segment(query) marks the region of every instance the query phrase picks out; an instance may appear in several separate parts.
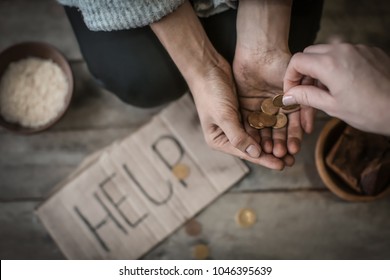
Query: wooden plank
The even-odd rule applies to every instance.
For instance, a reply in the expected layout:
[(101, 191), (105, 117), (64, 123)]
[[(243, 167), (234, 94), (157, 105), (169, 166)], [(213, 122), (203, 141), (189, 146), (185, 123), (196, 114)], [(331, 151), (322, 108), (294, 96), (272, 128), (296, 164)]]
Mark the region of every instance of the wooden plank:
[(135, 128), (122, 128), (68, 131), (53, 131), (26, 137), (7, 133), (3, 133), (0, 138), (0, 182), (0, 198), (8, 200), (34, 197), (39, 198), (46, 196), (49, 191), (60, 181), (66, 177), (87, 155), (110, 144), (117, 139), (120, 139), (130, 134)]
[[(349, 203), (341, 201), (332, 194), (327, 192), (311, 191), (300, 191), (296, 192), (242, 193), (229, 193), (220, 198), (196, 218), (202, 225), (202, 234), (197, 237), (187, 236), (184, 227), (147, 255), (144, 259), (192, 259), (192, 246), (199, 243), (208, 244), (211, 252), (210, 259), (390, 259), (390, 222), (388, 218), (390, 207), (390, 198), (385, 199), (370, 203)], [(251, 207), (257, 215), (258, 221), (252, 228), (240, 228), (235, 222), (234, 218), (238, 210), (243, 207)]]
[[(144, 259), (192, 259), (192, 246), (199, 243), (206, 243), (210, 247), (212, 259), (390, 259), (390, 223), (388, 216), (390, 209), (390, 198), (368, 203), (349, 203), (341, 201), (331, 193), (320, 191), (295, 191), (291, 192), (243, 193), (229, 193), (224, 195), (200, 214), (197, 219), (202, 225), (202, 233), (197, 237), (187, 236), (183, 226), (150, 252)], [(17, 202), (13, 203), (0, 203), (0, 222), (2, 226), (0, 233), (0, 259), (57, 259), (62, 258), (60, 251), (32, 212), (37, 202)], [(242, 207), (250, 207), (255, 210), (258, 220), (253, 228), (243, 229), (237, 226), (234, 220), (235, 213)]]
[(0, 32), (1, 36), (0, 45), (0, 51), (16, 43), (27, 41), (41, 41), (49, 43), (55, 46), (64, 53), (67, 58), (73, 60), (82, 58), (75, 36), (62, 7), (56, 1), (50, 0), (31, 1), (25, 0), (13, 0), (11, 1), (0, 1)]
[(38, 202), (26, 201), (27, 202), (0, 203), (0, 222), (1, 226), (0, 235), (0, 259), (63, 259), (64, 257), (52, 239), (39, 221), (37, 217), (33, 215), (33, 210)]

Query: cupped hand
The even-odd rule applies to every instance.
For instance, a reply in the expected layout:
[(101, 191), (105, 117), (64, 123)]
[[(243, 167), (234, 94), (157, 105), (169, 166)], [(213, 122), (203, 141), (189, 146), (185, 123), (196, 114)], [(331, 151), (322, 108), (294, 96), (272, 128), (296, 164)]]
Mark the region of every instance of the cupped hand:
[(302, 127), (305, 132), (310, 133), (313, 126), (314, 110), (308, 107), (302, 106), (301, 110), (288, 114), (288, 125), (284, 128), (275, 129), (273, 128), (266, 128), (259, 130), (251, 127), (247, 120), (248, 115), (254, 111), (260, 111), (261, 103), (267, 98), (273, 97), (278, 94), (283, 94), (283, 79), (288, 64), (291, 57), (290, 53), (277, 51), (273, 52), (251, 54), (251, 53), (237, 49), (233, 65), (234, 77), (237, 85), (239, 105), (243, 116), (245, 129), (250, 136), (261, 144), (263, 151), (268, 154), (272, 154), (276, 157), (280, 158), (284, 158), (289, 155), (295, 155), (299, 151), (302, 138)]
[(221, 58), (218, 64), (208, 70), (205, 76), (201, 79), (189, 83), (190, 89), (193, 94), (198, 113), (206, 141), (212, 148), (244, 159), (256, 164), (270, 168), (280, 170), (284, 168), (285, 164), (292, 164), (293, 159), (289, 158), (284, 161), (270, 154), (263, 153), (257, 139), (250, 135), (244, 128), (241, 115), (239, 109), (238, 102), (230, 65)]

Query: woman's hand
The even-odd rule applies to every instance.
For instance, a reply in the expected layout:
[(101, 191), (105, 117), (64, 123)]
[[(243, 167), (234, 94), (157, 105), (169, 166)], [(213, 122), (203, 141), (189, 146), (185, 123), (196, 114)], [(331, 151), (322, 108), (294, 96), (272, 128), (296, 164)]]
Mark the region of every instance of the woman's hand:
[[(286, 105), (298, 103), (314, 107), (343, 120), (352, 126), (362, 130), (381, 134), (390, 135), (390, 116), (388, 108), (390, 104), (390, 57), (381, 50), (361, 45), (339, 44), (325, 44), (307, 47), (304, 52), (294, 55), (288, 67), (284, 80), (284, 88), (286, 92), (283, 101)], [(315, 84), (310, 86), (302, 84), (301, 80), (308, 77), (317, 80)]]

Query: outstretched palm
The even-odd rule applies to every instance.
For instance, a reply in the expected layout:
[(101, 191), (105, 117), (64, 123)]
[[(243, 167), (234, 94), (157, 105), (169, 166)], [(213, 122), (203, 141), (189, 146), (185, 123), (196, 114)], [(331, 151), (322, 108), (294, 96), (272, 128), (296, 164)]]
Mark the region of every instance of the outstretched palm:
[(260, 106), (264, 99), (283, 93), (283, 78), (291, 56), (290, 54), (286, 53), (259, 55), (244, 58), (237, 50), (233, 66), (234, 75), (238, 91), (238, 98), (245, 128), (248, 133), (261, 144), (264, 152), (268, 153), (280, 158), (286, 157), (287, 154), (294, 155), (299, 151), (302, 137), (301, 116), (301, 112), (298, 111), (288, 114), (288, 125), (284, 128), (276, 129), (270, 128), (266, 128), (259, 130), (251, 127), (247, 121), (247, 117), (251, 112), (260, 110)]
[(270, 154), (261, 153), (259, 157), (255, 158), (248, 156), (244, 151), (250, 142), (256, 143), (256, 141), (250, 137), (240, 122), (240, 111), (233, 79), (230, 67), (226, 62), (226, 67), (214, 67), (208, 74), (206, 79), (194, 84), (191, 89), (194, 94), (195, 103), (197, 108), (200, 120), (207, 143), (213, 148), (220, 151), (237, 156), (257, 164), (273, 169), (282, 169), (286, 163), (288, 165), (292, 164), (290, 159), (290, 163), (280, 159)]

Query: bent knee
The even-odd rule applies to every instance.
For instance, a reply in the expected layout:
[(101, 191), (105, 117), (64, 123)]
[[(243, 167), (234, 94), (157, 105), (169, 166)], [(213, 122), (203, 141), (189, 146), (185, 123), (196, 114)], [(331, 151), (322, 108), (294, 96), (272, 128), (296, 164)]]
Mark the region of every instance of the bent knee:
[(109, 73), (105, 74), (99, 74), (92, 71), (91, 72), (98, 84), (114, 94), (122, 101), (130, 105), (142, 108), (148, 108), (155, 107), (166, 104), (179, 98), (187, 91), (187, 85), (182, 77), (178, 77), (174, 79), (160, 79), (157, 77), (153, 79), (142, 79), (138, 77), (123, 77), (111, 75)]

